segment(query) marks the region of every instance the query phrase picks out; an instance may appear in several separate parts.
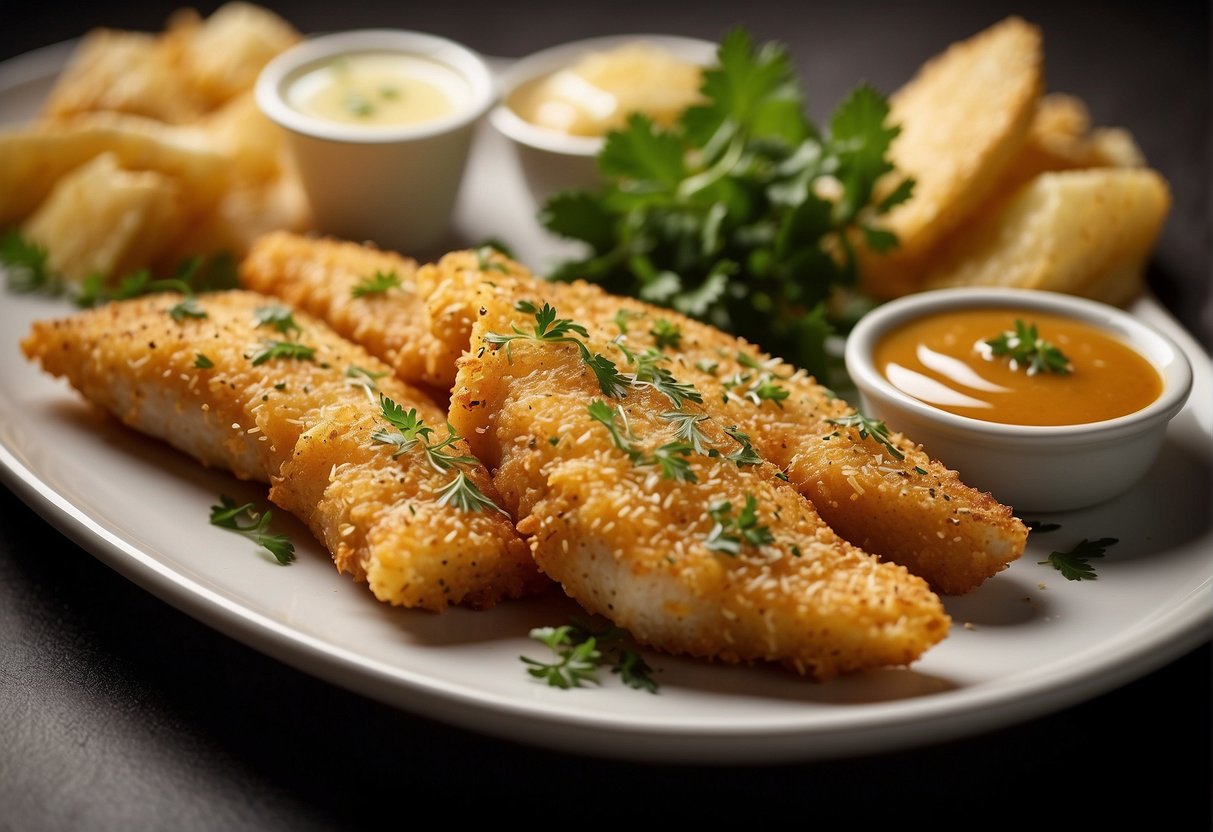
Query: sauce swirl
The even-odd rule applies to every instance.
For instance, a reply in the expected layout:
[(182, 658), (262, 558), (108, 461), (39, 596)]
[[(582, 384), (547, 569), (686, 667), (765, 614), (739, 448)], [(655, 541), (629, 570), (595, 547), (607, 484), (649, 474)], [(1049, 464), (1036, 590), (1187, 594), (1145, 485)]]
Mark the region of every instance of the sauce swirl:
[[(965, 417), (1006, 424), (1048, 426), (1087, 424), (1131, 414), (1153, 402), (1163, 391), (1160, 373), (1133, 348), (1100, 328), (1067, 317), (1025, 309), (991, 308), (942, 312), (915, 320), (887, 334), (876, 346), (874, 358), (878, 370), (898, 389), (932, 406)], [(994, 356), (986, 341), (1016, 329), (1016, 320), (1036, 325), (1040, 337), (1060, 349), (1072, 365), (1069, 373), (1028, 372), (1005, 356)]]

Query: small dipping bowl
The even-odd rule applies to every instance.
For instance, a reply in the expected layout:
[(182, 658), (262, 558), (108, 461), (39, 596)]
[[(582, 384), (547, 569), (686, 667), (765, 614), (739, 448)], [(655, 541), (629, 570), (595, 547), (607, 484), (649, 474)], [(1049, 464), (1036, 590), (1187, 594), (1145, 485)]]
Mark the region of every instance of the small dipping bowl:
[[(1078, 509), (1103, 502), (1124, 493), (1143, 477), (1158, 455), (1169, 421), (1182, 409), (1190, 394), (1193, 379), (1190, 363), (1175, 341), (1119, 308), (1074, 296), (1051, 292), (1017, 289), (958, 288), (928, 291), (889, 301), (861, 318), (845, 342), (846, 369), (857, 389), (863, 414), (905, 434), (941, 463), (958, 471), (964, 481), (1020, 511), (1047, 512)], [(1030, 313), (1048, 313), (1091, 325), (1130, 347), (1152, 365), (1161, 378), (1161, 394), (1135, 412), (1099, 421), (1060, 426), (1004, 424), (950, 413), (914, 397), (892, 384), (874, 360), (875, 349), (886, 336), (914, 320), (944, 312), (1003, 308)]]
[(519, 89), (576, 64), (587, 55), (607, 52), (633, 44), (647, 44), (684, 61), (706, 67), (715, 64), (718, 44), (701, 39), (655, 34), (633, 34), (598, 37), (571, 42), (533, 53), (518, 60), (500, 74), (498, 86), (501, 97), (489, 114), (490, 123), (512, 146), (528, 189), (536, 202), (541, 203), (558, 191), (594, 189), (602, 183), (596, 158), (604, 143), (603, 136), (573, 135), (537, 125), (525, 119), (510, 104)]
[[(369, 242), (413, 257), (436, 254), (451, 234), (452, 212), (461, 186), (476, 125), (494, 101), (495, 86), (487, 63), (470, 49), (444, 38), (419, 32), (388, 29), (366, 29), (319, 36), (302, 41), (270, 61), (258, 78), (254, 93), (262, 112), (285, 131), (318, 231), (346, 239)], [(361, 88), (330, 89), (322, 99), (316, 90), (324, 85), (323, 74), (346, 73), (360, 60), (365, 68), (367, 56), (380, 62), (378, 72), (397, 72), (400, 85), (387, 81), (369, 88), (364, 74)], [(444, 102), (399, 116), (401, 103), (427, 99)], [(388, 111), (397, 112), (398, 120), (377, 122)], [(324, 100), (328, 109), (309, 103)]]

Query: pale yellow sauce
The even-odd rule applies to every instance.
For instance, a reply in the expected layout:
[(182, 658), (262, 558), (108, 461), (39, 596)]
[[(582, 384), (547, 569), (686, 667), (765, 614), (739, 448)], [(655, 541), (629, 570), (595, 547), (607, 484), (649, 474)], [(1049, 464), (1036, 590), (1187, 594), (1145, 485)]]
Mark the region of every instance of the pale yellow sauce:
[(418, 125), (455, 113), (470, 96), (470, 88), (463, 76), (451, 68), (425, 57), (395, 52), (363, 52), (338, 57), (309, 69), (291, 83), (287, 96), (292, 107), (307, 115), (340, 123), (380, 126)]
[[(947, 412), (991, 422), (1025, 425), (1078, 425), (1131, 414), (1153, 402), (1163, 390), (1159, 372), (1134, 349), (1101, 329), (1065, 317), (1028, 310), (980, 309), (941, 313), (916, 320), (889, 334), (877, 345), (874, 358), (878, 370), (901, 391)], [(1036, 324), (1039, 337), (1060, 349), (1073, 367), (1068, 375), (1042, 371), (1031, 374), (1008, 358), (992, 356), (983, 342), (1015, 328), (1016, 319)]]
[(588, 54), (571, 66), (519, 87), (508, 99), (509, 107), (522, 118), (538, 126), (569, 135), (600, 136), (625, 126), (627, 118), (634, 113), (644, 113), (664, 128), (672, 125), (684, 109), (701, 100), (702, 67), (679, 58), (651, 44), (636, 42), (609, 50)]

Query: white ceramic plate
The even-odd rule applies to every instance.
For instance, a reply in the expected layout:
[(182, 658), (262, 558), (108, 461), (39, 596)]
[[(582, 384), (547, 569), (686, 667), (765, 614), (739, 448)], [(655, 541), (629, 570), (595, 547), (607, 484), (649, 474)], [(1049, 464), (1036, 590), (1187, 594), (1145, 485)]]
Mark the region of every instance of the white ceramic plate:
[[(92, 414), (72, 391), (24, 360), (16, 347), (32, 320), (70, 312), (67, 302), (5, 293), (0, 308), (0, 468), (7, 484), (67, 536), (146, 589), (217, 629), (294, 666), (371, 697), (438, 720), (509, 739), (576, 753), (647, 761), (743, 763), (806, 760), (898, 749), (993, 730), (1080, 702), (1152, 671), (1209, 638), (1213, 579), (1210, 476), (1213, 427), (1213, 374), (1208, 356), (1159, 305), (1147, 298), (1133, 309), (1175, 337), (1192, 358), (1197, 382), (1188, 406), (1173, 423), (1162, 455), (1146, 480), (1122, 499), (1090, 510), (1047, 516), (1062, 528), (1036, 537), (1021, 560), (971, 595), (946, 601), (956, 625), (951, 635), (910, 669), (873, 672), (816, 685), (775, 670), (727, 667), (652, 655), (661, 689), (654, 695), (625, 688), (607, 673), (600, 686), (566, 691), (548, 687), (528, 677), (519, 656), (545, 657), (546, 648), (526, 637), (530, 627), (565, 623), (574, 607), (558, 601), (506, 605), (482, 614), (458, 610), (440, 616), (390, 609), (334, 569), (325, 551), (289, 516), (275, 521), (298, 544), (299, 560), (282, 568), (238, 535), (209, 525), (209, 509), (221, 493), (265, 503), (263, 490), (215, 473)], [(541, 268), (558, 250), (534, 225), (521, 181), (495, 135), (481, 133), (457, 219), (470, 242), (492, 235), (511, 242), (522, 260)], [(67, 54), (67, 46), (52, 47), (0, 65), (0, 123), (30, 117)], [(1096, 536), (1120, 539), (1098, 565), (1098, 581), (1072, 583), (1039, 562), (1050, 552)]]

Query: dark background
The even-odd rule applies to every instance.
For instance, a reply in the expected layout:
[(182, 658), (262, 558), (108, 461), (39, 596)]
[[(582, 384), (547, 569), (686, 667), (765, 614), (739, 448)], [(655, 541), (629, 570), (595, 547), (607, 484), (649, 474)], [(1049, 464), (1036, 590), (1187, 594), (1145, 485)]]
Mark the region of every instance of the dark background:
[[(567, 826), (598, 818), (613, 825), (643, 824), (664, 816), (733, 818), (794, 824), (900, 818), (946, 828), (1000, 821), (1031, 826), (1070, 817), (1087, 823), (1147, 810), (1167, 828), (1210, 828), (1210, 645), (1206, 645), (1123, 688), (1038, 720), (972, 738), (893, 753), (806, 764), (740, 767), (661, 766), (610, 762), (489, 739), (384, 706), (293, 670), (194, 621), (127, 581), (53, 529), (9, 492), (0, 488), (0, 830), (87, 829), (324, 829), (416, 824), (423, 816), (480, 824), (515, 818), (526, 825)], [(1049, 89), (1074, 93), (1086, 100), (1096, 124), (1127, 127), (1173, 187), (1174, 206), (1149, 275), (1152, 291), (1208, 349), (1210, 345), (1210, 7), (1203, 3), (687, 3), (634, 2), (351, 3), (266, 3), (304, 32), (376, 26), (418, 29), (451, 37), (489, 55), (513, 57), (566, 40), (602, 34), (656, 31), (717, 39), (733, 25), (745, 25), (757, 40), (780, 39), (790, 45), (818, 120), (860, 79), (890, 93), (940, 49), (1014, 12), (1042, 26)], [(178, 3), (100, 1), (83, 5), (0, 1), (0, 60), (80, 35), (96, 25), (157, 31)]]

